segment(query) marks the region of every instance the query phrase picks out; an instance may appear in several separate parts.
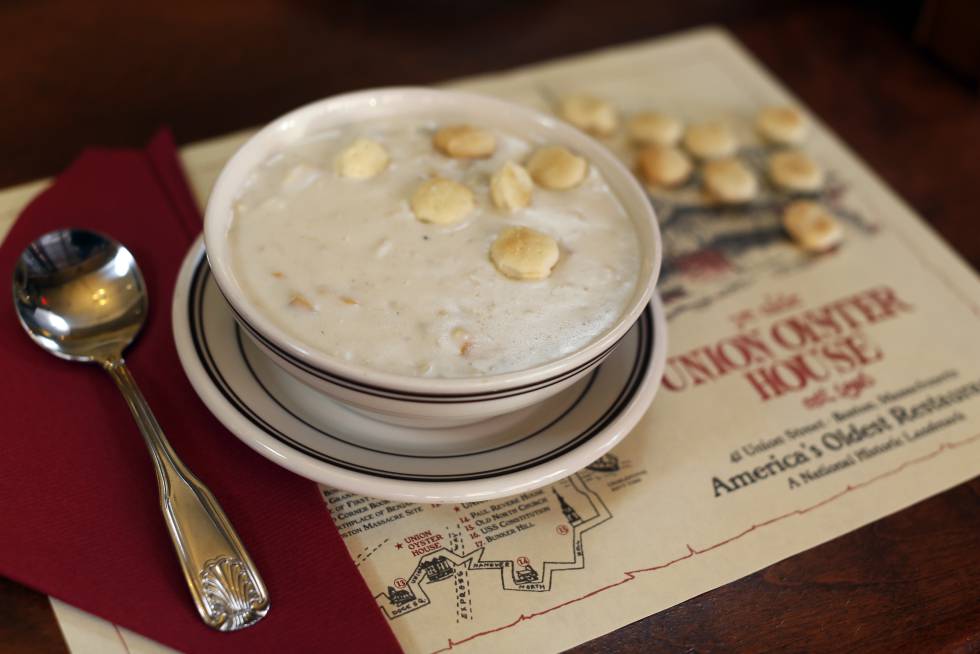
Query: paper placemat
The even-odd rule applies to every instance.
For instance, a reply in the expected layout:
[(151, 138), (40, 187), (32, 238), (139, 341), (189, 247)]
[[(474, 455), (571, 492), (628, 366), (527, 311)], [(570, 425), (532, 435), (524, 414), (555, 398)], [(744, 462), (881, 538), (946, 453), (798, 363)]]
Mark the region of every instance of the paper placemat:
[[(792, 245), (779, 227), (779, 202), (723, 213), (677, 197), (656, 196), (667, 254), (660, 288), (670, 316), (670, 353), (664, 387), (640, 425), (612, 454), (555, 486), (496, 502), (439, 506), (390, 503), (324, 489), (324, 498), (360, 570), (407, 652), (559, 651), (625, 625), (885, 516), (980, 474), (980, 286), (976, 275), (868, 169), (819, 123), (804, 148), (831, 173), (825, 200), (845, 224), (845, 244), (833, 254), (810, 258)], [(753, 157), (752, 118), (763, 105), (798, 103), (722, 30), (698, 31), (448, 85), (548, 109), (556, 97), (583, 91), (607, 98), (625, 113), (654, 108), (694, 121), (722, 118), (738, 128)], [(241, 133), (184, 149), (185, 164), (202, 203), (222, 164), (248, 135)], [(57, 614), (73, 651), (111, 651), (109, 625), (56, 603)], [(0, 229), (4, 229), (39, 186), (29, 185), (0, 194)], [(113, 629), (118, 647), (156, 652), (154, 644)], [(609, 145), (626, 158), (627, 146), (616, 140)]]

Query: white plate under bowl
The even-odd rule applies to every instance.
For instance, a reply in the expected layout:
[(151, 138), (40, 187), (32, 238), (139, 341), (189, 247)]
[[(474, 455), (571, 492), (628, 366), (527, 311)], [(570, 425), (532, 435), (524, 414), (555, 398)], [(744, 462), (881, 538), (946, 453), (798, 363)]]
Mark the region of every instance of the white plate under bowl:
[(214, 283), (200, 238), (185, 257), (173, 299), (173, 330), (180, 361), (195, 391), (223, 425), (257, 452), (297, 474), (332, 487), (374, 497), (417, 502), (465, 502), (502, 497), (550, 484), (592, 463), (627, 435), (649, 407), (663, 375), (666, 353), (666, 322), (657, 296), (607, 360), (587, 378), (535, 407), (460, 428), (422, 430), (380, 423), (344, 407), (291, 377), (259, 351), (237, 324), (231, 310)]

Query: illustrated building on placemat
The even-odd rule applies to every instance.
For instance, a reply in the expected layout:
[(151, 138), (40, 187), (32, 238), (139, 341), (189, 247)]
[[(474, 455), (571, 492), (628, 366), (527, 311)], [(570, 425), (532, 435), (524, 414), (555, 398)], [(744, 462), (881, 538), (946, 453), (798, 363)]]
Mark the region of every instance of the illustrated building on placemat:
[(387, 588), (387, 596), (390, 602), (396, 605), (402, 605), (415, 599), (414, 593), (407, 589), (396, 589), (389, 585)]
[(447, 578), (453, 574), (453, 567), (444, 556), (438, 556), (433, 559), (421, 562), (420, 567), (424, 572), (429, 582), (435, 582)]
[(519, 570), (515, 572), (515, 581), (518, 583), (523, 583), (536, 582), (540, 579), (538, 574), (529, 564), (525, 565)]
[(618, 457), (614, 454), (610, 452), (597, 459), (591, 464), (587, 466), (588, 469), (599, 472), (614, 472), (619, 471), (620, 467)]
[(566, 519), (571, 525), (575, 525), (581, 523), (582, 519), (572, 506), (569, 505), (556, 489), (552, 489), (559, 502), (561, 509)]

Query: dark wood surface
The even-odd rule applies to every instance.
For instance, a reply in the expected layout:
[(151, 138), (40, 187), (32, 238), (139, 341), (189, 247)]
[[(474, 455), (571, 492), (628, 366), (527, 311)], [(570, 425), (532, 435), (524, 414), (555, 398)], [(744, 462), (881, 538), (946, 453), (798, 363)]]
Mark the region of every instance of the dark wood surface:
[[(980, 215), (976, 207), (980, 174), (980, 101), (970, 85), (913, 45), (917, 2), (818, 3), (765, 1), (689, 0), (683, 3), (613, 3), (590, 0), (479, 3), (466, 1), (372, 2), (129, 3), (36, 1), (0, 4), (0, 186), (54, 174), (87, 144), (138, 145), (161, 123), (170, 123), (183, 143), (262, 123), (301, 103), (341, 91), (386, 84), (427, 83), (524, 64), (711, 22), (725, 25), (951, 243), (976, 268), (980, 267)], [(579, 652), (724, 651), (980, 651), (980, 478), (887, 518), (577, 648)], [(45, 598), (14, 583), (0, 580), (0, 651), (61, 652), (66, 648)]]

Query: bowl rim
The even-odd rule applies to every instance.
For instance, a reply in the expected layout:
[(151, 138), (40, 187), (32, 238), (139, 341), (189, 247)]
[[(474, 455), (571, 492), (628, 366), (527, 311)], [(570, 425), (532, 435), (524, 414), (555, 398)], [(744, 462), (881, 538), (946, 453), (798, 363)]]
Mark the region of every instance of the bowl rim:
[[(633, 175), (608, 148), (560, 119), (524, 106), (478, 94), (411, 86), (377, 88), (336, 95), (306, 104), (275, 119), (249, 138), (225, 163), (211, 191), (205, 211), (204, 236), (207, 258), (217, 286), (245, 328), (271, 345), (291, 363), (347, 384), (357, 391), (381, 390), (391, 399), (411, 401), (451, 397), (473, 400), (518, 391), (529, 392), (556, 382), (574, 370), (588, 368), (607, 355), (634, 324), (651, 299), (661, 269), (662, 241), (653, 206)], [(465, 114), (465, 106), (481, 105), (482, 112), (507, 112), (511, 118), (548, 132), (556, 142), (586, 154), (591, 164), (599, 166), (612, 187), (614, 180), (621, 190), (614, 191), (634, 223), (647, 220), (651, 242), (641, 247), (641, 277), (631, 303), (612, 326), (586, 346), (560, 358), (525, 369), (482, 376), (433, 378), (409, 376), (378, 370), (330, 356), (285, 333), (251, 304), (234, 276), (229, 257), (220, 256), (227, 252), (227, 232), (231, 223), (231, 208), (245, 177), (255, 166), (250, 160), (284, 135), (303, 128), (318, 116), (335, 112), (346, 116), (356, 109), (381, 104), (415, 102), (414, 108), (425, 103), (449, 104)], [(629, 206), (642, 207), (640, 216)], [(634, 195), (631, 203), (623, 195)]]

